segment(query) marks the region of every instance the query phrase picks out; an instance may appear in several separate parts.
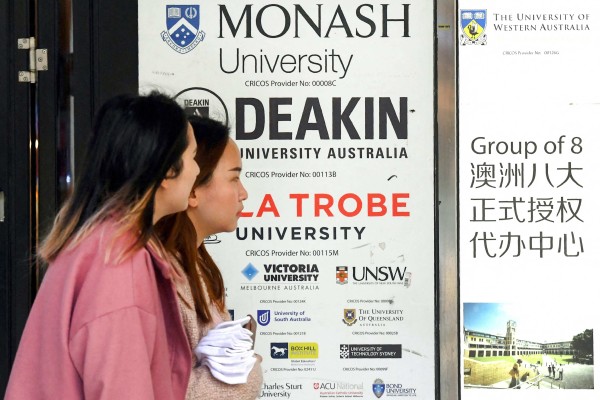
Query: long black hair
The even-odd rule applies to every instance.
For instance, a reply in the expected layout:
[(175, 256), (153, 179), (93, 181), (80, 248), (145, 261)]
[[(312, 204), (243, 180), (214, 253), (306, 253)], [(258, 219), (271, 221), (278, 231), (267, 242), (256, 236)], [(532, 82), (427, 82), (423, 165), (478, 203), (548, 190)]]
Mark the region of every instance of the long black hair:
[[(197, 234), (193, 224), (185, 211), (167, 216), (157, 223), (156, 227), (157, 233), (167, 251), (178, 260), (187, 277), (194, 301), (196, 312), (200, 321), (207, 323), (211, 321), (210, 306), (213, 302), (221, 313), (225, 313), (225, 289), (222, 275), (218, 267), (206, 249), (204, 243), (198, 248)], [(193, 129), (198, 148), (195, 159), (200, 168), (200, 172), (194, 184), (193, 189), (208, 184), (211, 180), (214, 171), (226, 148), (229, 138), (229, 128), (218, 121), (206, 117), (189, 116), (189, 121)], [(203, 295), (202, 282), (206, 288), (208, 299)]]
[(172, 99), (160, 93), (154, 92), (147, 95), (122, 95), (112, 98), (103, 105), (96, 115), (81, 177), (76, 182), (72, 196), (59, 212), (53, 228), (38, 252), (42, 259), (51, 262), (68, 243), (76, 243), (82, 238), (98, 223), (110, 218), (118, 218), (124, 230), (133, 229), (140, 235), (133, 248), (142, 247), (153, 233), (154, 196), (163, 179), (178, 176), (184, 166), (181, 157), (188, 144), (187, 133), (187, 120), (181, 107)]

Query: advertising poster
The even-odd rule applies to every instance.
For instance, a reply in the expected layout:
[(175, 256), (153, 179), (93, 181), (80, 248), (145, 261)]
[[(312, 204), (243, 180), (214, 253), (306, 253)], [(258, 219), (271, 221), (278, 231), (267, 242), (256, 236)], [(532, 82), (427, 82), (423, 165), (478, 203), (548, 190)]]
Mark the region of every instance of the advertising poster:
[(600, 223), (600, 212), (594, 201), (598, 190), (600, 105), (600, 3), (591, 0), (557, 1), (459, 1), (457, 46), (459, 57), (459, 121), (460, 281), (462, 340), (462, 399), (507, 399), (506, 389), (529, 390), (528, 398), (561, 399), (598, 399), (597, 334), (600, 316), (594, 309), (600, 298), (597, 286), (599, 252), (597, 227)]
[(249, 194), (237, 231), (206, 238), (207, 247), (222, 271), (227, 291), (227, 305), (236, 320), (250, 313), (259, 322), (255, 349), (263, 358), (264, 383), (260, 397), (298, 399), (341, 398), (435, 398), (435, 352), (434, 103), (434, 9), (432, 1), (371, 3), (347, 1), (219, 2), (139, 2), (139, 80), (141, 93), (157, 89), (177, 97), (188, 113), (207, 115), (227, 123), (240, 150), (243, 165), (242, 180)]

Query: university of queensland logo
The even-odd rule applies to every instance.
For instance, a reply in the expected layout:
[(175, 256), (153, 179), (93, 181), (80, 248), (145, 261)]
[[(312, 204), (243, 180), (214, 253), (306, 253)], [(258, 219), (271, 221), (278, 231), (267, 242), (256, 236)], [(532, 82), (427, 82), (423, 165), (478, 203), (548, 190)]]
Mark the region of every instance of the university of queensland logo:
[(200, 28), (200, 5), (166, 5), (166, 25), (167, 29), (160, 34), (162, 38), (171, 48), (179, 53), (184, 54), (189, 52), (195, 48), (200, 42), (204, 40), (205, 34)]
[(343, 318), (343, 322), (348, 326), (352, 326), (357, 321), (356, 314), (356, 309), (344, 309)]
[(461, 10), (460, 15), (462, 32), (460, 38), (461, 45), (487, 45), (487, 36), (485, 33), (487, 14), (486, 16), (486, 10), (476, 9), (472, 10)]

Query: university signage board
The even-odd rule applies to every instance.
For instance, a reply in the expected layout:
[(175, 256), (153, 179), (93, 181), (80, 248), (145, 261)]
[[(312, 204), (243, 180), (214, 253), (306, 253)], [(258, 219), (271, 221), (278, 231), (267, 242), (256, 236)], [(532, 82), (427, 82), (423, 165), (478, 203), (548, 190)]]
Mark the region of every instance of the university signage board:
[(409, 397), (431, 399), (435, 397), (435, 359), (434, 116), (434, 2), (368, 3), (347, 0), (320, 2), (139, 2), (139, 64), (141, 92), (158, 89), (176, 96), (188, 113), (212, 116), (229, 124), (243, 160), (242, 180), (250, 195), (236, 232), (206, 238), (207, 247), (221, 268), (227, 288), (227, 304), (236, 319), (250, 313), (259, 323), (255, 350), (263, 356), (264, 385), (261, 397), (284, 396), (291, 399)]
[[(600, 222), (600, 213), (595, 204), (600, 164), (598, 130), (600, 123), (600, 3), (589, 0), (563, 2), (539, 0), (490, 2), (459, 0), (457, 49), (459, 56), (459, 223), (461, 324), (463, 328), (461, 358), (464, 373), (462, 394), (464, 399), (487, 398), (506, 398), (505, 392), (489, 388), (509, 388), (513, 365), (520, 359), (518, 379), (529, 372), (523, 387), (569, 389), (568, 399), (596, 399), (597, 373), (594, 364), (593, 333), (599, 322), (598, 313), (588, 311), (600, 300), (597, 287), (599, 249), (596, 230)], [(535, 396), (552, 397), (552, 393), (535, 391)]]

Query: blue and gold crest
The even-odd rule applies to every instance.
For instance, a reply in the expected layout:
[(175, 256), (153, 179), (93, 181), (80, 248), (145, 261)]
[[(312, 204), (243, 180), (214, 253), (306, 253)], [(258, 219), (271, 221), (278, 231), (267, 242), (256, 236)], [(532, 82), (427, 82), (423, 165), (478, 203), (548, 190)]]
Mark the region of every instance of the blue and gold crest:
[(487, 14), (486, 10), (476, 9), (471, 10), (460, 10), (461, 41), (461, 45), (468, 45), (472, 44), (479, 45), (483, 45), (487, 44), (487, 36), (485, 33)]
[(161, 33), (162, 39), (174, 50), (182, 54), (187, 53), (195, 48), (205, 37), (205, 33), (200, 30), (200, 5), (166, 5), (166, 25), (167, 29)]
[(347, 325), (350, 326), (357, 322), (356, 315), (356, 309), (344, 309), (344, 317), (342, 321)]

